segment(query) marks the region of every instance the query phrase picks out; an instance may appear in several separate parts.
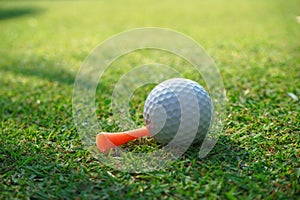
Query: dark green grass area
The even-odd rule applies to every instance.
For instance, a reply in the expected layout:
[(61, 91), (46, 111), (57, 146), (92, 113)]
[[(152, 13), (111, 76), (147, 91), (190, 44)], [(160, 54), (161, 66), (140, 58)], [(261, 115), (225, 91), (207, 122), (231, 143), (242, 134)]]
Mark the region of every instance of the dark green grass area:
[[(170, 1), (117, 1), (0, 1), (0, 190), (0, 199), (185, 199), (297, 199), (300, 195), (300, 102), (291, 93), (300, 99), (300, 25), (295, 18), (300, 15), (300, 3), (296, 0), (241, 1), (237, 0), (187, 1), (181, 4)], [(227, 112), (223, 131), (214, 149), (202, 160), (194, 150), (190, 150), (167, 168), (157, 171), (142, 173), (121, 172), (103, 164), (95, 158), (84, 148), (73, 120), (72, 107), (72, 97), (73, 85), (79, 67), (90, 51), (107, 38), (122, 31), (134, 28), (151, 26), (170, 28), (183, 33), (193, 38), (204, 47), (219, 67), (227, 93), (228, 103), (226, 107)], [(125, 129), (114, 122), (110, 108), (110, 92), (124, 70), (151, 61), (160, 61), (178, 68), (188, 78), (201, 81), (184, 61), (160, 58), (160, 54), (143, 52), (130, 55), (112, 64), (117, 70), (110, 70), (97, 91), (97, 115), (103, 131), (116, 131)], [(138, 127), (143, 125), (142, 113), (144, 101), (153, 84), (143, 89), (137, 90), (130, 101), (130, 112)], [(150, 151), (158, 146), (150, 139), (141, 139), (124, 147), (130, 150), (144, 152)]]

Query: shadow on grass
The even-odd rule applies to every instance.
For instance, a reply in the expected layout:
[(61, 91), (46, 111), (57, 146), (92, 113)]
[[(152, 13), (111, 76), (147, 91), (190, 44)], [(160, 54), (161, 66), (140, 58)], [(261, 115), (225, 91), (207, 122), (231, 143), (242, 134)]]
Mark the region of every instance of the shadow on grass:
[(43, 10), (36, 8), (30, 8), (27, 7), (23, 8), (0, 8), (0, 20), (4, 20), (12, 18), (21, 17), (23, 16), (37, 14), (41, 12)]
[(61, 84), (73, 85), (75, 78), (75, 74), (73, 74), (69, 71), (65, 69), (64, 69), (63, 65), (66, 65), (53, 60), (45, 60), (45, 59), (41, 57), (37, 57), (25, 64), (21, 61), (14, 61), (14, 62), (4, 66), (1, 69), (5, 71), (14, 73), (16, 75), (27, 76), (31, 77), (33, 76), (41, 79), (50, 81), (51, 82), (57, 82)]
[[(205, 162), (206, 160), (211, 161), (217, 160), (220, 161), (229, 161), (235, 163), (243, 157), (243, 158), (247, 158), (248, 153), (249, 152), (242, 148), (236, 143), (235, 143), (227, 137), (225, 136), (220, 136), (217, 143), (211, 151), (212, 152), (209, 152), (207, 156), (199, 160), (201, 160)], [(195, 157), (199, 156), (199, 152), (200, 148), (198, 147), (192, 146), (186, 153), (188, 156)]]

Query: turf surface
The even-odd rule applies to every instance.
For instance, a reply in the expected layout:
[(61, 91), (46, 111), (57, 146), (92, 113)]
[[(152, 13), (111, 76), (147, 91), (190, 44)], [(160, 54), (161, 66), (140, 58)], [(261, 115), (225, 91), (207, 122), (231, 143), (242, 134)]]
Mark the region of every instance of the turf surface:
[[(0, 199), (25, 198), (42, 199), (125, 199), (201, 199), (296, 199), (300, 194), (300, 107), (298, 98), (300, 97), (300, 26), (295, 17), (300, 15), (300, 4), (295, 0), (241, 1), (237, 0), (187, 1), (183, 4), (163, 0), (147, 2), (128, 0), (120, 1), (0, 1), (0, 131)], [(122, 31), (144, 26), (152, 26), (170, 28), (188, 35), (193, 38), (204, 47), (215, 61), (221, 72), (227, 92), (228, 104), (226, 108), (228, 112), (224, 125), (224, 131), (213, 151), (205, 159), (199, 159), (197, 154), (189, 151), (180, 159), (167, 168), (159, 171), (138, 174), (117, 171), (103, 164), (94, 158), (84, 149), (73, 121), (72, 112), (72, 91), (76, 73), (82, 62), (92, 49), (107, 38)], [(99, 96), (97, 112), (104, 131), (116, 131), (122, 129), (110, 121), (109, 99), (103, 100)], [(142, 124), (142, 106), (146, 93), (138, 90), (132, 101), (132, 117), (138, 124)], [(137, 65), (143, 55), (153, 58), (150, 54), (145, 53), (140, 55), (133, 55), (132, 59), (115, 63), (115, 65)], [(151, 150), (152, 141), (136, 141), (140, 146), (129, 146), (132, 150), (145, 151)], [(110, 91), (111, 83), (109, 79), (118, 79), (119, 73), (112, 73), (99, 91), (104, 93)], [(195, 79), (192, 73), (186, 71), (188, 78)]]

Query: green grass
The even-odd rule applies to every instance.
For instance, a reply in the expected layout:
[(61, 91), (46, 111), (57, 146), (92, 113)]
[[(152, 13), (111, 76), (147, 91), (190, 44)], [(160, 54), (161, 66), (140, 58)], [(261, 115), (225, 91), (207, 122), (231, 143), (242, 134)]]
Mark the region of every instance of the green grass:
[[(125, 199), (197, 199), (201, 198), (214, 199), (296, 199), (300, 194), (300, 101), (293, 100), (287, 93), (292, 93), (300, 98), (300, 26), (295, 17), (300, 15), (300, 6), (297, 0), (242, 1), (238, 0), (187, 1), (183, 4), (178, 4), (173, 1), (117, 1), (15, 1), (0, 1), (0, 132), (0, 199), (48, 199)], [(228, 103), (227, 107), (228, 115), (224, 123), (224, 131), (213, 151), (205, 159), (199, 159), (197, 154), (190, 151), (167, 168), (159, 171), (140, 173), (121, 172), (107, 166), (97, 160), (84, 148), (75, 126), (72, 115), (72, 91), (76, 73), (82, 62), (93, 48), (110, 36), (125, 30), (147, 26), (170, 28), (191, 36), (206, 49), (219, 67), (227, 91)], [(99, 95), (97, 112), (104, 131), (115, 131), (123, 129), (110, 121), (109, 102)], [(141, 114), (145, 93), (138, 90), (132, 101), (131, 112), (136, 123), (141, 125), (143, 120)], [(127, 66), (139, 64), (144, 56), (136, 55), (131, 59), (114, 63), (115, 66), (122, 65)], [(100, 91), (109, 92), (113, 84), (110, 80), (118, 80), (119, 73), (111, 74)], [(134, 150), (149, 151), (153, 141), (136, 141), (140, 146), (131, 146)], [(187, 78), (197, 79), (187, 70)], [(144, 61), (150, 58), (155, 60), (151, 54)]]

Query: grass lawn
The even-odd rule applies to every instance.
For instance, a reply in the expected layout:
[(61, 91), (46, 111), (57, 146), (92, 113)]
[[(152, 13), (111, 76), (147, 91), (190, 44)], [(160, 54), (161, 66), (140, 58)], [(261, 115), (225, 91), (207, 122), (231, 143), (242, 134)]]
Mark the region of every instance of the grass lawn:
[[(155, 1), (113, 0), (104, 1), (0, 1), (0, 181), (0, 199), (127, 199), (269, 199), (296, 199), (300, 194), (300, 106), (300, 68), (300, 25), (295, 17), (300, 15), (300, 3), (296, 0), (253, 0), (243, 1), (237, 0), (185, 1), (181, 4), (166, 0)], [(167, 168), (157, 171), (142, 173), (133, 173), (117, 171), (94, 158), (84, 147), (75, 127), (72, 112), (72, 97), (73, 85), (78, 69), (85, 58), (98, 44), (114, 34), (135, 28), (151, 26), (169, 28), (183, 33), (193, 38), (204, 47), (219, 67), (227, 93), (228, 103), (226, 108), (228, 112), (224, 125), (223, 133), (214, 149), (203, 159), (199, 159), (197, 154), (189, 151)], [(117, 131), (123, 129), (110, 121), (109, 100), (98, 97), (97, 99), (99, 120), (104, 131)], [(135, 95), (132, 113), (137, 124), (143, 124), (142, 106), (147, 94), (137, 90), (142, 95)], [(110, 79), (118, 79), (120, 74), (111, 72), (99, 93), (108, 93), (113, 85)], [(143, 55), (134, 55), (131, 59), (114, 63), (114, 65), (137, 65)], [(147, 151), (153, 140), (135, 142), (140, 151)], [(187, 72), (187, 78), (194, 79), (193, 73)], [(147, 54), (145, 62), (148, 58), (155, 59), (155, 55)]]

